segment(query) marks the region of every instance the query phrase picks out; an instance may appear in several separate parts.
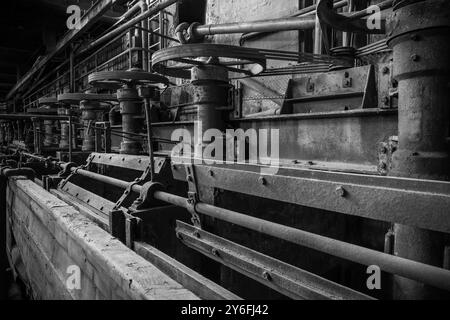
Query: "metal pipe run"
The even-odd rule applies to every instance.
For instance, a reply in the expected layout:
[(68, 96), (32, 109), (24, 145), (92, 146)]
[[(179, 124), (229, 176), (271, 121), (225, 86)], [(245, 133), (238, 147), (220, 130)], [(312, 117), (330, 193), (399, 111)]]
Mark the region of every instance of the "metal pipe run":
[[(191, 24), (183, 23), (178, 26), (176, 30), (177, 36), (181, 43), (187, 43), (201, 38), (207, 35), (209, 35), (243, 33), (255, 33), (283, 31), (313, 29), (315, 26), (315, 16), (302, 16), (300, 17), (278, 18), (279, 19), (262, 20), (246, 22), (242, 22), (208, 25)], [(187, 38), (185, 34), (185, 33), (187, 33)]]
[[(351, 261), (365, 265), (375, 265), (379, 266), (381, 270), (425, 283), (446, 290), (450, 290), (450, 271), (388, 254), (319, 235), (268, 221), (246, 215), (207, 204), (203, 203), (197, 203), (195, 207), (197, 212), (262, 233), (322, 252)], [(187, 199), (161, 191), (154, 192), (155, 199), (188, 209)]]
[[(450, 271), (422, 263), (377, 251), (316, 234), (268, 221), (243, 214), (204, 203), (196, 203), (195, 210), (199, 213), (249, 229), (306, 247), (341, 258), (364, 265), (377, 265), (383, 271), (418, 281), (439, 288), (446, 290), (450, 290)], [(126, 189), (130, 182), (117, 179), (81, 169), (71, 168), (71, 171), (86, 177), (121, 188)], [(161, 201), (184, 208), (188, 209), (188, 199), (162, 191), (155, 191), (154, 198)], [(140, 193), (143, 187), (139, 185), (135, 185), (131, 188), (133, 192)]]
[(315, 19), (311, 17), (294, 17), (290, 18), (264, 20), (249, 22), (228, 23), (224, 24), (208, 25), (198, 26), (193, 28), (193, 32), (194, 36), (202, 36), (218, 34), (244, 33), (253, 32), (285, 31), (291, 30), (312, 29), (315, 24)]
[[(282, 18), (301, 17), (317, 14), (316, 13), (316, 4), (312, 5), (302, 9), (291, 15)], [(250, 39), (261, 35), (265, 33), (255, 32), (251, 32), (253, 33), (247, 33), (243, 34), (240, 40), (240, 44), (242, 45), (245, 41)], [(348, 0), (337, 1), (335, 0), (334, 3), (334, 7), (335, 9), (344, 7), (348, 4)]]

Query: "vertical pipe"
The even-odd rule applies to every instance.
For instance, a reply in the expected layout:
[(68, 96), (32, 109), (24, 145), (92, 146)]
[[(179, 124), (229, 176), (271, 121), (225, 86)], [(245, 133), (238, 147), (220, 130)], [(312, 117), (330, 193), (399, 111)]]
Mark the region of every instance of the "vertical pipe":
[(224, 130), (224, 122), (219, 107), (225, 105), (228, 97), (228, 70), (219, 66), (210, 65), (202, 67), (194, 67), (191, 71), (191, 79), (193, 86), (194, 105), (197, 107), (197, 120), (194, 126), (195, 144), (194, 148), (196, 158), (202, 158), (204, 146), (211, 142), (203, 140), (205, 132), (210, 129)]
[(120, 107), (120, 112), (122, 116), (122, 129), (124, 132), (121, 144), (120, 153), (122, 154), (139, 155), (142, 149), (141, 141), (136, 141), (136, 135), (140, 130), (140, 122), (138, 118), (142, 111), (142, 102), (135, 87), (125, 87), (117, 90), (117, 97)]
[(147, 129), (147, 134), (148, 150), (150, 161), (150, 175), (151, 181), (154, 181), (154, 161), (153, 144), (152, 146), (153, 139), (152, 128), (151, 107), (151, 103), (150, 99), (146, 98), (144, 98), (144, 104), (146, 117)]
[[(343, 32), (342, 39), (342, 46), (346, 47), (349, 46), (350, 46), (350, 41), (351, 33), (345, 32)], [(348, 0), (348, 10), (346, 10), (350, 13), (352, 12), (353, 4), (353, 0)]]
[[(450, 180), (450, 158), (447, 141), (450, 125), (450, 93), (448, 86), (450, 79), (450, 40), (448, 15), (450, 14), (450, 2), (443, 0), (430, 0), (428, 1), (397, 1), (389, 23), (388, 44), (393, 50), (394, 68), (394, 76), (398, 82), (399, 105), (398, 118), (399, 142), (398, 149), (393, 155), (392, 169), (389, 175), (423, 179)], [(442, 267), (444, 247), (448, 240), (444, 234), (403, 225), (396, 224), (394, 228), (395, 236), (395, 255), (432, 265)], [(398, 299), (427, 299), (444, 298), (445, 294), (422, 284), (400, 277), (394, 277), (394, 297)]]
[(69, 75), (70, 79), (69, 84), (70, 88), (70, 92), (75, 92), (75, 83), (74, 64), (74, 56), (73, 43), (70, 47), (69, 66)]
[(68, 129), (69, 137), (69, 162), (72, 162), (72, 118), (70, 114), (68, 117), (68, 121), (69, 131)]
[[(316, 19), (314, 31), (314, 49), (313, 53), (316, 54), (321, 54), (322, 52), (322, 32), (320, 24), (320, 21), (316, 12)], [(316, 4), (318, 0), (316, 0), (315, 2)]]
[[(146, 19), (141, 20), (142, 33), (141, 31), (142, 47), (143, 48), (142, 53), (142, 68), (144, 71), (148, 71), (149, 61), (149, 57), (147, 49), (148, 49), (148, 31), (147, 31), (149, 26), (147, 17)], [(140, 4), (141, 10), (141, 14), (147, 11), (148, 10), (148, 6), (145, 0), (141, 0)]]

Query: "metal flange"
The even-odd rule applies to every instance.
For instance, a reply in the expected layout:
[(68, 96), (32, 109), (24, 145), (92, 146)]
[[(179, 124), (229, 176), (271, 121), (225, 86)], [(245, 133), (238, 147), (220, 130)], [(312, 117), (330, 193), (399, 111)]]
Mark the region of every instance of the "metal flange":
[(88, 80), (89, 84), (95, 87), (101, 88), (114, 89), (118, 89), (124, 86), (129, 86), (146, 85), (155, 86), (162, 85), (166, 86), (169, 84), (169, 80), (165, 77), (160, 75), (147, 72), (143, 71), (139, 69), (131, 69), (127, 71), (106, 71), (93, 73), (88, 76)]
[(190, 79), (191, 77), (191, 70), (194, 67), (211, 66), (219, 66), (224, 68), (233, 74), (229, 77), (236, 78), (246, 76), (254, 76), (264, 71), (266, 67), (266, 58), (259, 50), (234, 46), (217, 44), (189, 44), (185, 45), (172, 47), (160, 50), (154, 53), (152, 59), (152, 69), (156, 72), (172, 77)]

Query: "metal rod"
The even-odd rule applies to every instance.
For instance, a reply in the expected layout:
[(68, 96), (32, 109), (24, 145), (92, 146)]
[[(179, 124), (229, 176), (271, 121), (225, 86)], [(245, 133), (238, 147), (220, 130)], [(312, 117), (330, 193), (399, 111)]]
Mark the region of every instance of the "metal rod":
[(72, 117), (70, 116), (68, 117), (69, 125), (69, 138), (68, 136), (69, 142), (69, 162), (72, 162), (72, 146), (73, 148), (72, 142), (73, 144), (72, 137)]
[[(304, 16), (313, 15), (317, 12), (315, 11), (316, 7), (316, 4), (312, 5), (302, 9), (295, 13), (284, 18), (296, 17), (300, 17)], [(264, 34), (265, 33), (253, 32), (249, 33), (243, 34), (240, 40), (240, 44), (242, 45), (245, 41), (250, 39)], [(334, 8), (340, 8), (345, 6), (348, 4), (348, 0), (343, 0), (334, 3)]]
[(153, 141), (152, 127), (151, 125), (152, 121), (151, 116), (151, 102), (148, 98), (144, 98), (144, 105), (146, 117), (147, 127), (147, 136), (148, 150), (150, 161), (149, 163), (150, 167), (150, 176), (152, 182), (154, 179), (154, 156), (152, 143)]
[[(148, 30), (149, 23), (147, 19), (143, 19), (141, 22), (141, 27), (143, 28), (139, 31), (141, 31), (141, 35), (142, 47), (146, 49), (148, 49), (148, 33), (147, 28)], [(142, 68), (144, 71), (148, 71), (148, 65), (149, 67), (148, 61), (149, 57), (148, 52), (144, 51), (141, 52), (142, 58)], [(148, 6), (145, 0), (140, 2), (141, 13), (143, 13), (147, 11), (148, 10)]]
[(292, 30), (301, 30), (314, 28), (315, 24), (315, 18), (307, 17), (292, 17), (290, 18), (286, 18), (245, 22), (230, 23), (211, 25), (202, 25), (194, 27), (192, 31), (195, 37), (200, 37), (208, 35), (240, 33), (261, 32), (287, 31)]
[[(195, 208), (198, 212), (214, 218), (234, 224), (306, 247), (351, 261), (365, 265), (377, 265), (384, 271), (422, 282), (446, 290), (450, 290), (450, 271), (440, 268), (391, 255), (381, 252), (319, 235), (250, 216), (203, 203), (197, 203)], [(154, 195), (156, 199), (188, 209), (187, 200), (188, 199), (157, 190)]]

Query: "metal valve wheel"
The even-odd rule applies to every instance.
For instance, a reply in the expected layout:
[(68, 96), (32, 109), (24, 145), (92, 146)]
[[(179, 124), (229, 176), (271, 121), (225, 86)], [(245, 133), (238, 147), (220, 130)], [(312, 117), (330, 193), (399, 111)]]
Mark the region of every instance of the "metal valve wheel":
[(95, 87), (101, 88), (112, 89), (118, 89), (124, 86), (132, 87), (140, 85), (149, 86), (155, 86), (162, 85), (166, 86), (170, 83), (166, 77), (156, 74), (146, 72), (140, 69), (131, 69), (127, 71), (105, 71), (93, 73), (88, 76), (88, 80), (89, 84)]
[(82, 93), (66, 93), (58, 95), (57, 99), (59, 102), (68, 103), (78, 103), (82, 101), (116, 101), (117, 99), (116, 95), (106, 94), (102, 94)]
[(237, 78), (245, 76), (254, 76), (264, 71), (266, 67), (266, 57), (256, 49), (225, 45), (215, 44), (187, 44), (179, 46), (173, 47), (160, 50), (154, 53), (152, 59), (152, 69), (158, 73), (177, 78), (183, 78), (187, 79), (191, 78), (191, 71), (192, 67), (212, 66), (222, 67), (229, 71), (231, 78)]

